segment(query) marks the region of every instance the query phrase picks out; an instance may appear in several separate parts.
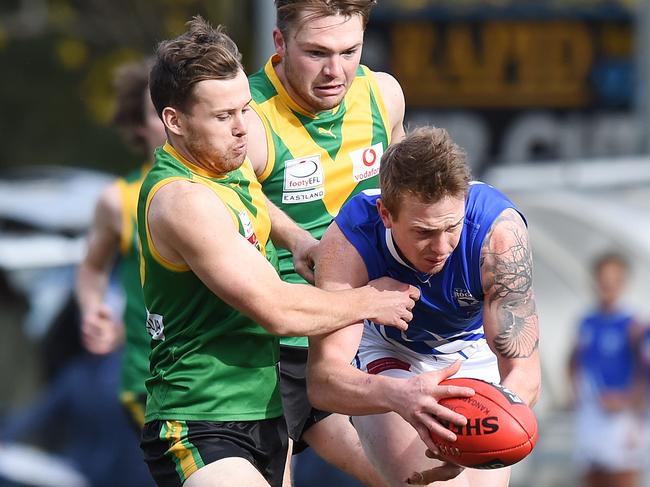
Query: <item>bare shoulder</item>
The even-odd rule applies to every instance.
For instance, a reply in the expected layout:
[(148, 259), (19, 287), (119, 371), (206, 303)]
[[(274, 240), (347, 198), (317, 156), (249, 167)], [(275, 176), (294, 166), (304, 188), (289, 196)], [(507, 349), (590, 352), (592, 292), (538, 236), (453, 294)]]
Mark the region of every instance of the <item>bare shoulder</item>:
[(528, 232), (526, 224), (519, 212), (512, 208), (508, 208), (501, 213), (495, 220), (492, 225), (484, 242), (484, 257), (488, 257), (493, 256), (500, 251), (515, 250), (521, 250), (528, 247)]
[(172, 181), (164, 185), (156, 192), (151, 201), (149, 208), (149, 216), (176, 215), (178, 220), (185, 220), (188, 218), (194, 218), (204, 214), (210, 214), (215, 211), (214, 216), (218, 218), (220, 214), (219, 210), (222, 209), (225, 213), (225, 208), (223, 204), (216, 194), (206, 185), (180, 179)]
[(525, 293), (532, 285), (532, 257), (527, 228), (521, 216), (516, 210), (510, 208), (503, 211), (494, 221), (483, 243), (481, 255), (481, 267), (483, 279), (483, 286), (486, 294), (495, 293), (500, 296), (512, 293)]
[(266, 128), (261, 118), (261, 115), (256, 111), (254, 106), (247, 112), (248, 132), (248, 150), (247, 155), (252, 164), (255, 173), (258, 177), (263, 174), (264, 170), (266, 169), (268, 153)]
[(395, 77), (388, 73), (384, 72), (374, 72), (376, 79), (382, 95), (386, 103), (389, 107), (392, 105), (404, 105), (404, 94), (401, 86)]
[(374, 72), (388, 114), (391, 127), (391, 138), (393, 143), (400, 141), (404, 136), (404, 130), (403, 126), (405, 111), (405, 100), (402, 88), (397, 80), (393, 76), (388, 73), (382, 72)]
[(207, 254), (208, 250), (216, 248), (220, 242), (224, 242), (235, 232), (231, 217), (226, 208), (217, 195), (207, 186), (187, 180), (175, 180), (158, 189), (151, 200), (147, 214), (147, 221), (153, 245), (164, 258), (177, 265), (188, 265), (193, 269), (198, 255)]

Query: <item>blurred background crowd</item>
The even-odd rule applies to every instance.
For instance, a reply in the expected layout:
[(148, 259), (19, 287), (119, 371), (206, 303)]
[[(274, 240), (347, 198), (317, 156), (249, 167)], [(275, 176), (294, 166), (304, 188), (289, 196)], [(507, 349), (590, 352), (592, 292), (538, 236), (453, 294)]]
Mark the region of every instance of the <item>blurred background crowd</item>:
[[(579, 374), (596, 373), (630, 391), (629, 405), (614, 404), (612, 409), (630, 407), (641, 420), (624, 441), (639, 442), (643, 458), (650, 458), (649, 393), (650, 376), (642, 361), (649, 361), (650, 277), (650, 0), (379, 0), (367, 28), (362, 62), (373, 69), (392, 73), (401, 83), (406, 99), (406, 127), (431, 124), (447, 128), (456, 142), (467, 150), (474, 177), (495, 185), (513, 199), (527, 216), (534, 253), (535, 283), (540, 320), (543, 392), (536, 409), (541, 434), (534, 453), (513, 470), (512, 486), (575, 486), (589, 469), (580, 459), (580, 442), (591, 428), (591, 444), (598, 444), (600, 423), (585, 418), (585, 404), (600, 400), (586, 391)], [(120, 352), (98, 357), (85, 352), (78, 335), (79, 317), (72, 295), (76, 268), (85, 251), (85, 237), (99, 192), (114, 178), (145, 160), (126, 145), (110, 124), (114, 106), (113, 74), (118, 65), (150, 55), (158, 41), (177, 35), (192, 15), (201, 14), (213, 24), (224, 24), (241, 49), (248, 74), (258, 70), (272, 51), (271, 32), (275, 23), (273, 0), (3, 0), (0, 4), (0, 122), (3, 147), (0, 156), (0, 486), (82, 486), (147, 485), (139, 451), (117, 400)], [(306, 452), (296, 457), (296, 486), (356, 485)], [(589, 321), (594, 312), (606, 312), (610, 305), (632, 317), (614, 333)], [(623, 271), (604, 272), (593, 263), (604, 254), (619, 256)], [(116, 284), (109, 303), (118, 311), (124, 301)], [(643, 474), (644, 463), (633, 466)]]

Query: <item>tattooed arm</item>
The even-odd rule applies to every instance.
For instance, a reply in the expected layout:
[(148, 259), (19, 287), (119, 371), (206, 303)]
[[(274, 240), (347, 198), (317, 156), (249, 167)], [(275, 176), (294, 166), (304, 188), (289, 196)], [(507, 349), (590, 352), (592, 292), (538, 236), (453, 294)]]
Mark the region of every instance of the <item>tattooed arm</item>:
[(539, 328), (532, 283), (532, 258), (527, 229), (520, 215), (514, 209), (506, 209), (494, 222), (483, 244), (481, 255), (481, 275), (485, 298), (484, 305), (484, 325), (486, 337), (491, 348), (497, 357), (502, 384), (517, 394), (530, 405), (534, 404), (538, 398), (541, 379), (538, 345), (539, 341)]

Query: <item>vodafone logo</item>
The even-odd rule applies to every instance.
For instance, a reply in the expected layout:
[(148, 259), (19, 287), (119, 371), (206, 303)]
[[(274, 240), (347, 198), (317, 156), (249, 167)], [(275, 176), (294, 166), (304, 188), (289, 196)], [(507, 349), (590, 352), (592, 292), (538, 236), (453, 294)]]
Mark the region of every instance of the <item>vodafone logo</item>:
[(365, 149), (362, 154), (362, 161), (365, 166), (370, 167), (374, 165), (374, 164), (377, 160), (378, 156), (377, 157), (377, 152), (371, 147), (372, 148)]
[(371, 146), (350, 152), (349, 155), (353, 163), (352, 174), (353, 180), (357, 183), (376, 176), (379, 175), (380, 161), (384, 151), (382, 143), (378, 143)]

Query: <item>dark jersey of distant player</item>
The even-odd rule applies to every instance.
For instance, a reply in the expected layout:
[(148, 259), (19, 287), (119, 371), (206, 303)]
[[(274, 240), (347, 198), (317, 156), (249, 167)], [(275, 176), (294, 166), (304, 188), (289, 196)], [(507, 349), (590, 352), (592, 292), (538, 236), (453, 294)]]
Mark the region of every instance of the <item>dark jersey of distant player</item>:
[(485, 339), (483, 327), (483, 292), (481, 283), (480, 260), (483, 242), (493, 222), (506, 209), (515, 207), (513, 203), (498, 190), (484, 183), (474, 182), (470, 186), (466, 200), (465, 220), (458, 246), (452, 253), (441, 272), (431, 275), (417, 271), (406, 262), (398, 251), (390, 230), (385, 227), (376, 208), (376, 201), (380, 196), (379, 191), (366, 191), (356, 196), (342, 208), (335, 221), (347, 238), (360, 254), (367, 268), (369, 280), (387, 276), (418, 287), (422, 297), (417, 301), (413, 311), (413, 318), (405, 332), (378, 324), (373, 324), (384, 338), (391, 343), (404, 346), (417, 353), (433, 355), (446, 355), (457, 354), (459, 358), (467, 358), (463, 350)]

